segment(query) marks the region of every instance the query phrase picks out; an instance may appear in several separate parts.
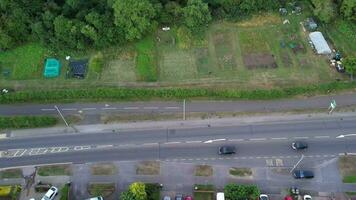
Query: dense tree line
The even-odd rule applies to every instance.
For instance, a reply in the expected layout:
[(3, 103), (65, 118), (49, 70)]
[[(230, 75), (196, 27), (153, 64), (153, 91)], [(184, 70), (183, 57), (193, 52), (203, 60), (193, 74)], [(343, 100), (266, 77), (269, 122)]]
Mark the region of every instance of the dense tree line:
[[(102, 48), (110, 45), (123, 43), (141, 38), (160, 24), (185, 26), (192, 33), (199, 33), (204, 30), (212, 18), (223, 19), (238, 19), (260, 11), (276, 10), (289, 0), (30, 0), (0, 0), (0, 49), (8, 49), (27, 41), (40, 41), (53, 47), (65, 49), (84, 49), (89, 47)], [(356, 5), (355, 0), (310, 0), (314, 7), (314, 11), (321, 21), (330, 22), (336, 15), (340, 15), (349, 20), (355, 20)]]

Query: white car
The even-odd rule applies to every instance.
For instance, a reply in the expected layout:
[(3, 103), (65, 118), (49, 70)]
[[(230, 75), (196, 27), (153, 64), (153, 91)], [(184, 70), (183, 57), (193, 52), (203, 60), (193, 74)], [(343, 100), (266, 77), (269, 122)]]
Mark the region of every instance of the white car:
[(103, 197), (99, 196), (95, 197), (93, 197), (86, 200), (103, 200)]
[(309, 195), (304, 195), (303, 199), (306, 200), (312, 200), (312, 197)]
[(261, 194), (259, 197), (260, 200), (269, 200), (269, 199), (268, 195), (264, 194)]
[(58, 189), (56, 187), (52, 186), (45, 194), (42, 198), (41, 200), (53, 200), (58, 193)]

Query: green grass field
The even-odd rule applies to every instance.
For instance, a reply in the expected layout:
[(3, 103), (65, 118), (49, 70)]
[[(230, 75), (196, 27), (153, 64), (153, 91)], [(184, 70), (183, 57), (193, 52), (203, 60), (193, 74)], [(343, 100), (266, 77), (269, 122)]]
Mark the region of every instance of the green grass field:
[(337, 49), (338, 49), (343, 53), (347, 55), (351, 55), (356, 56), (356, 25), (345, 21), (339, 20), (334, 23), (330, 25), (325, 28), (325, 31), (329, 37), (333, 42), (336, 48)]
[(154, 38), (151, 36), (149, 36), (145, 38), (136, 43), (136, 47), (138, 55), (137, 56), (136, 61), (137, 73), (140, 81), (146, 81), (150, 82), (155, 81), (158, 79), (158, 75), (156, 59), (156, 51)]

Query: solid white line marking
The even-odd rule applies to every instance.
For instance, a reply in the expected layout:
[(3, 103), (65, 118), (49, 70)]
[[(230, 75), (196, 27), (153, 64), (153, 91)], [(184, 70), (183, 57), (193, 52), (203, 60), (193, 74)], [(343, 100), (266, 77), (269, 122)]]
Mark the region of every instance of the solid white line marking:
[(74, 108), (63, 108), (60, 110), (65, 111), (74, 111), (78, 109)]
[(244, 139), (229, 139), (229, 141), (244, 141)]
[(97, 148), (109, 148), (113, 147), (113, 145), (98, 145)]
[(181, 159), (179, 160), (185, 161), (187, 159)]
[(296, 139), (308, 139), (310, 137), (301, 136), (299, 137), (293, 137)]
[(52, 111), (56, 110), (51, 108), (49, 109), (41, 109), (41, 111)]
[(86, 150), (92, 148), (89, 146), (75, 146), (74, 149), (75, 151), (80, 150)]
[(284, 140), (288, 138), (285, 137), (281, 137), (277, 138), (270, 138), (273, 140)]
[(139, 107), (126, 107), (122, 109), (128, 110), (133, 109), (139, 109)]
[(142, 109), (158, 109), (158, 107), (145, 107)]
[(86, 111), (91, 110), (96, 110), (96, 108), (83, 108), (82, 110)]
[(165, 107), (165, 109), (179, 109), (181, 107)]
[(142, 145), (158, 145), (158, 143), (145, 143)]
[(316, 138), (330, 138), (330, 136), (324, 135), (321, 135), (317, 136), (313, 136)]
[(186, 143), (201, 143), (203, 141), (186, 141)]
[(267, 139), (265, 138), (253, 138), (249, 140), (253, 141), (262, 141)]
[[(166, 144), (178, 144), (182, 142), (165, 142), (167, 143), (163, 143)], [(156, 144), (157, 144), (157, 143), (156, 142)]]
[(246, 157), (241, 157), (241, 159), (246, 159)]
[(116, 110), (118, 108), (114, 107), (108, 107), (104, 108), (100, 108), (103, 110)]

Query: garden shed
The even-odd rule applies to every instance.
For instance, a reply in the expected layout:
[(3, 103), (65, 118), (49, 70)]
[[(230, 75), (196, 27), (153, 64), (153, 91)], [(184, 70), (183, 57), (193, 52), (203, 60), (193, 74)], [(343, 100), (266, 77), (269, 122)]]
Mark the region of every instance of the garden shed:
[(60, 61), (54, 58), (47, 58), (45, 62), (44, 73), (44, 77), (48, 78), (57, 77), (58, 77), (60, 73), (61, 67)]
[(314, 31), (316, 30), (318, 26), (316, 22), (315, 22), (313, 18), (307, 18), (305, 22), (304, 23), (305, 28), (309, 31)]
[(71, 76), (78, 78), (84, 78), (87, 70), (88, 60), (89, 59), (83, 59), (85, 60), (80, 60), (72, 61), (69, 63), (70, 71)]
[(318, 54), (331, 54), (332, 51), (331, 50), (327, 42), (321, 32), (317, 31), (309, 34), (309, 37), (311, 42), (315, 49)]

